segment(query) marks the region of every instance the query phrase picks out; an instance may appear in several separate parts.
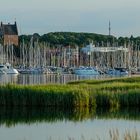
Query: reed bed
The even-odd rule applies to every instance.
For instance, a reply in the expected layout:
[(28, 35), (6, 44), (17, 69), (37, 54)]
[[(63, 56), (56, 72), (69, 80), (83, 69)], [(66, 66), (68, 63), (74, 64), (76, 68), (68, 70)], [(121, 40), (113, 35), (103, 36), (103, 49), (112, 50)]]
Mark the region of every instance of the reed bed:
[(87, 91), (76, 86), (71, 86), (63, 85), (53, 85), (43, 86), (45, 85), (39, 86), (30, 86), (12, 85), (3, 85), (5, 86), (0, 86), (0, 105), (3, 106), (59, 106), (71, 108), (72, 107), (88, 106), (89, 104), (89, 95)]
[(95, 84), (93, 85), (97, 84), (95, 85), (102, 84), (107, 83), (107, 84), (115, 82), (128, 83), (135, 83), (140, 82), (140, 76), (136, 77), (130, 77), (116, 78), (112, 78), (101, 80), (87, 80), (73, 81), (72, 81), (67, 84), (75, 84), (73, 85), (78, 84), (84, 84), (82, 83), (86, 84), (84, 83), (89, 84)]
[(86, 107), (92, 107), (96, 108), (96, 107), (117, 108), (115, 109), (126, 107), (139, 107), (140, 105), (140, 78), (138, 77), (133, 77), (131, 78), (120, 78), (104, 80), (97, 80), (73, 82), (66, 85), (37, 85), (33, 86), (13, 85), (7, 84), (9, 85), (1, 85), (0, 88), (0, 106), (50, 106), (67, 108)]

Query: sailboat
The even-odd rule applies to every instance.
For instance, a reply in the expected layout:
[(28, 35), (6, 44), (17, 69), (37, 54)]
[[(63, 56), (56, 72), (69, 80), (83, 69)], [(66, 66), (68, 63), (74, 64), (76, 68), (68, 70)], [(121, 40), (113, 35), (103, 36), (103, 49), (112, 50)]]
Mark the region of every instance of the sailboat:
[(8, 63), (4, 64), (0, 64), (0, 73), (3, 74), (18, 74), (18, 71), (14, 68)]
[(97, 68), (91, 67), (85, 67), (81, 66), (81, 67), (74, 69), (74, 73), (77, 75), (99, 75), (99, 72), (95, 69)]
[[(0, 74), (18, 74), (18, 71), (14, 68), (12, 67), (10, 63), (7, 62), (6, 65), (4, 62), (3, 64), (3, 62), (5, 59), (5, 55), (6, 55), (7, 57), (7, 61), (8, 61), (8, 46), (7, 45), (6, 52), (7, 54), (6, 54), (5, 53), (4, 48), (1, 44), (0, 46), (2, 55), (4, 55), (2, 57), (2, 63), (0, 65)], [(13, 63), (13, 46), (10, 46), (12, 50), (11, 51), (11, 60)]]

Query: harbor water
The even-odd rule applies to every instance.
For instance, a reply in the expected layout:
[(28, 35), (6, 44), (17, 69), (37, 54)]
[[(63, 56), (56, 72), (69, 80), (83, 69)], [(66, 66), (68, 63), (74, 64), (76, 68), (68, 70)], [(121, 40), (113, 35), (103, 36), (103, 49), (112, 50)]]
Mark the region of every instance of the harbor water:
[[(66, 84), (67, 82), (74, 81), (89, 79), (91, 80), (92, 79), (99, 79), (112, 78), (116, 76), (102, 75), (83, 75), (67, 74), (1, 74), (0, 77), (0, 84), (9, 84), (7, 83), (14, 84), (29, 85), (42, 84)], [(119, 77), (118, 75), (117, 77)]]

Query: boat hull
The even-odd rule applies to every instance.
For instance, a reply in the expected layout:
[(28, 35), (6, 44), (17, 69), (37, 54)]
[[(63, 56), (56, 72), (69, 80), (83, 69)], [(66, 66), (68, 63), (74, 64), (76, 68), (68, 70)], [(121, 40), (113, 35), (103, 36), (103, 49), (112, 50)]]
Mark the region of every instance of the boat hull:
[(75, 69), (74, 72), (76, 75), (99, 75), (99, 72), (96, 70), (92, 68), (77, 68), (79, 69)]

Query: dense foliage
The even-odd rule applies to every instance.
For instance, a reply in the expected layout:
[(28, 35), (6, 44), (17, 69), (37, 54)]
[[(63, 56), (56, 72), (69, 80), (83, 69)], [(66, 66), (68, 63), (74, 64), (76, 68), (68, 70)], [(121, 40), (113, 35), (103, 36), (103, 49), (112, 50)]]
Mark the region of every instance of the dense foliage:
[(39, 33), (35, 33), (32, 35), (21, 35), (19, 38), (20, 43), (24, 41), (26, 43), (30, 43), (31, 39), (31, 38), (35, 41), (37, 41), (41, 43), (47, 43), (51, 46), (68, 46), (66, 45), (77, 46), (75, 45), (81, 46), (81, 47), (86, 45), (91, 42), (92, 42), (97, 46), (116, 45), (117, 47), (117, 45), (121, 46), (130, 43), (130, 44), (135, 46), (140, 44), (140, 37), (133, 37), (132, 35), (129, 37), (120, 37), (118, 38), (114, 36), (105, 35), (92, 33), (84, 33), (66, 32), (52, 32), (42, 35), (37, 34)]
[(49, 44), (50, 44), (50, 46), (58, 45), (67, 46), (67, 45), (76, 46), (74, 45), (82, 46), (89, 43), (89, 42), (93, 42), (95, 44), (99, 45), (103, 45), (103, 43), (105, 43), (110, 42), (112, 45), (113, 41), (116, 41), (116, 38), (112, 36), (98, 34), (92, 33), (82, 33), (66, 32), (53, 32), (55, 33), (51, 33), (45, 34), (41, 36), (38, 34), (36, 33), (32, 35), (34, 36), (28, 35), (21, 35), (20, 38), (20, 42), (24, 41), (23, 40), (23, 38), (26, 43), (28, 43), (31, 39), (33, 36), (34, 40), (38, 40), (40, 42), (45, 42)]

